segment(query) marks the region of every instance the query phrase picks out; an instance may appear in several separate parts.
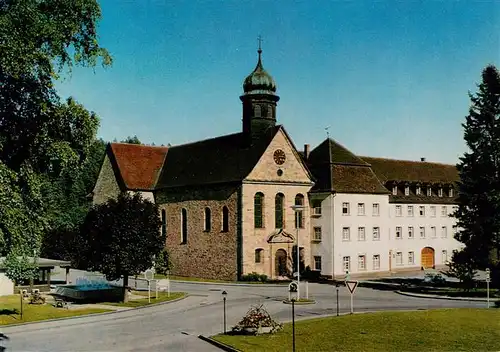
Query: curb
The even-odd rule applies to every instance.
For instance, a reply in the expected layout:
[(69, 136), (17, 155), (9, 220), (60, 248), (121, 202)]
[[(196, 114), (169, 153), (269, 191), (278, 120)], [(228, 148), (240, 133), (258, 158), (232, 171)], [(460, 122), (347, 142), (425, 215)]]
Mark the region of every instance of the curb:
[(23, 326), (42, 323), (53, 322), (68, 320), (81, 318), (96, 317), (107, 315), (120, 313), (127, 312), (133, 310), (138, 310), (167, 304), (176, 302), (184, 299), (191, 295), (187, 293), (182, 297), (180, 297), (173, 300), (162, 302), (152, 304), (139, 307), (125, 307), (126, 309), (112, 311), (108, 312), (98, 313), (93, 313), (67, 317), (50, 319), (33, 321), (29, 322), (13, 324), (0, 325), (0, 328), (6, 329), (6, 328)]
[[(315, 304), (316, 302), (315, 300), (311, 300), (306, 302), (305, 301), (299, 302), (294, 302), (296, 306), (297, 305), (308, 305)], [(281, 301), (285, 304), (291, 305), (292, 303), (292, 302), (285, 299), (285, 300)]]
[[(437, 295), (422, 294), (409, 292), (399, 291), (401, 290), (396, 290), (395, 293), (402, 295), (419, 298), (440, 299), (447, 300), (466, 301), (485, 302), (489, 301), (485, 298), (469, 297), (456, 297)], [(490, 302), (493, 303), (496, 301), (499, 301), (499, 299), (493, 298), (490, 297)]]
[(172, 282), (187, 284), (198, 284), (211, 285), (232, 286), (253, 287), (286, 287), (286, 284), (262, 284), (232, 283), (208, 282), (202, 281), (193, 281), (173, 280), (169, 280)]
[(202, 335), (198, 335), (198, 338), (215, 346), (222, 350), (229, 352), (240, 352), (240, 350), (238, 350), (230, 346), (215, 340), (209, 337), (206, 337)]

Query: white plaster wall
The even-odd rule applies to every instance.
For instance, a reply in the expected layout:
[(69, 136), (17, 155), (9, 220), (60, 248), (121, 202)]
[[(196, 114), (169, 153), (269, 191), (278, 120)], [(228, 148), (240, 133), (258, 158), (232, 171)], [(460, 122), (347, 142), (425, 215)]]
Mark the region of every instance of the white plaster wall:
[(14, 283), (2, 272), (0, 272), (0, 296), (10, 295), (14, 294)]
[(127, 192), (131, 195), (135, 195), (133, 194), (139, 193), (142, 197), (143, 199), (148, 200), (153, 203), (155, 203), (154, 195), (153, 192), (139, 191), (129, 191)]

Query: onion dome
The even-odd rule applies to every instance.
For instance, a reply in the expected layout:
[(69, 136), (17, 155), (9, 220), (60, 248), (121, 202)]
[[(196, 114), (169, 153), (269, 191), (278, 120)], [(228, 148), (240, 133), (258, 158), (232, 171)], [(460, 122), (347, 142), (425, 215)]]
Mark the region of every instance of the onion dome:
[(269, 94), (274, 95), (276, 91), (276, 84), (274, 80), (270, 74), (263, 68), (261, 57), (262, 50), (259, 47), (258, 54), (258, 62), (253, 72), (244, 80), (243, 87), (244, 93), (245, 95), (252, 94)]

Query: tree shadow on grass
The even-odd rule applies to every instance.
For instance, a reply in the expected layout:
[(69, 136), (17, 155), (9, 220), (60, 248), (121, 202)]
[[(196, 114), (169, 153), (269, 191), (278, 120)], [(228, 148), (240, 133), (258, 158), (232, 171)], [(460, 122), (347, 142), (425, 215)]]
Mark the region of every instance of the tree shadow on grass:
[[(19, 313), (18, 309), (0, 309), (0, 315), (14, 315), (19, 314)], [(0, 334), (0, 342), (2, 339), (2, 334)]]

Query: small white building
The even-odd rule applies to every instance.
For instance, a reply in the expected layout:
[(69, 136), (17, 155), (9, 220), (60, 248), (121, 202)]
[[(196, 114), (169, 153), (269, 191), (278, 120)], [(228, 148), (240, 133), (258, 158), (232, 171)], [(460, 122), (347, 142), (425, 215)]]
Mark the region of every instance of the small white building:
[(454, 165), (431, 163), (422, 160), (418, 162), (356, 156), (348, 150), (331, 139), (327, 139), (316, 148), (304, 156), (317, 182), (309, 194), (311, 205), (311, 269), (320, 270), (322, 275), (329, 277), (344, 277), (347, 271), (354, 276), (370, 276), (405, 271), (414, 271), (426, 268), (444, 267), (454, 251), (462, 246), (454, 238), (455, 219), (450, 216), (456, 204), (455, 183), (458, 179), (458, 173)]

